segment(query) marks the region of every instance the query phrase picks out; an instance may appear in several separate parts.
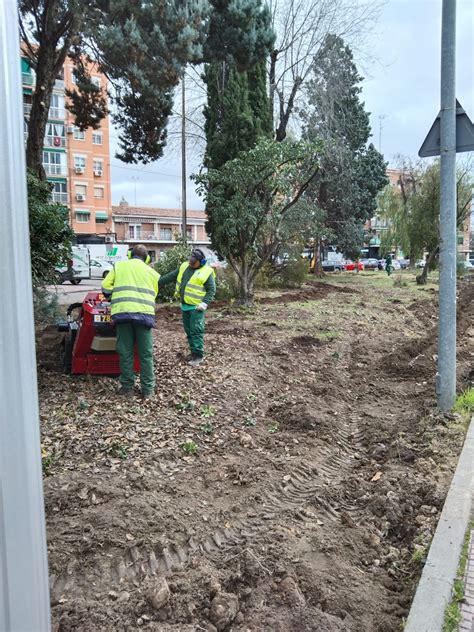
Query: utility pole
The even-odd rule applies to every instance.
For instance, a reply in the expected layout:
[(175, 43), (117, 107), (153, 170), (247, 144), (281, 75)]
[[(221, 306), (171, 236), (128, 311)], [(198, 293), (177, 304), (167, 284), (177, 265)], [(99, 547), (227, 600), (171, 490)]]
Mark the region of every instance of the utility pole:
[(456, 25), (456, 0), (443, 0), (442, 11), (441, 60), (441, 95), (440, 128), (440, 239), (439, 318), (437, 393), (439, 409), (449, 411), (455, 403), (456, 383), (456, 273), (457, 231), (456, 210), (457, 206), (456, 189), (456, 104), (455, 89)]
[(0, 305), (0, 616), (0, 630), (8, 632), (48, 632), (50, 628), (50, 613), (43, 495), (36, 365), (26, 182), (26, 172), (23, 130), (18, 13), (16, 0), (0, 1), (0, 198), (3, 202), (0, 206), (0, 274), (3, 300)]
[(383, 153), (381, 151), (382, 133), (383, 125), (382, 121), (387, 117), (384, 115), (379, 115), (379, 149), (378, 147), (379, 153)]
[(186, 244), (187, 242), (187, 204), (186, 193), (187, 195), (186, 182), (186, 124), (185, 91), (185, 71), (183, 71), (182, 84), (182, 115), (181, 138), (181, 152), (182, 174), (182, 235)]
[(137, 182), (139, 179), (139, 177), (137, 176), (132, 176), (131, 178), (134, 183), (134, 193), (135, 205), (135, 209), (137, 206)]

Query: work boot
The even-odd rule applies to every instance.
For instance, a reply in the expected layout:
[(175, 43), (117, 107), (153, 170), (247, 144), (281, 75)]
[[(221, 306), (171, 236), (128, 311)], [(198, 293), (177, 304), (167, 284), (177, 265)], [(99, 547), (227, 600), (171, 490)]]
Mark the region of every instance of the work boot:
[(191, 359), (188, 363), (189, 366), (195, 367), (200, 365), (203, 361), (203, 357), (195, 354), (194, 353)]
[(116, 395), (126, 397), (131, 397), (133, 394), (133, 389), (129, 389), (122, 386), (120, 386), (120, 388), (116, 391)]
[(154, 392), (149, 392), (151, 393), (142, 393), (142, 401), (148, 401), (153, 398), (154, 394)]

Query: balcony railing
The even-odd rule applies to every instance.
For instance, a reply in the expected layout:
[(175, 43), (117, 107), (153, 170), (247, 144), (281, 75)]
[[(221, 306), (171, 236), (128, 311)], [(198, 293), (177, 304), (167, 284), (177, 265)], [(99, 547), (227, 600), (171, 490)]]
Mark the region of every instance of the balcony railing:
[(31, 73), (22, 72), (22, 85), (28, 86), (32, 86), (35, 85), (35, 76)]
[(56, 79), (54, 86), (55, 89), (63, 89), (65, 85), (64, 79), (63, 78), (60, 78)]
[(50, 107), (48, 115), (49, 120), (50, 119), (57, 119), (64, 120), (65, 118), (65, 109), (63, 108), (54, 107)]
[(44, 170), (47, 175), (55, 176), (62, 175), (67, 175), (67, 166), (62, 164), (43, 163)]
[(23, 103), (23, 111), (25, 116), (29, 116), (31, 111), (32, 105), (31, 103)]
[[(166, 239), (161, 237), (155, 233), (143, 233), (143, 232), (139, 235), (132, 236), (128, 235), (123, 241), (128, 242), (156, 242), (168, 244), (173, 244), (177, 243), (174, 236), (170, 239)], [(207, 238), (202, 240), (197, 240), (188, 235), (188, 241), (192, 243), (196, 243), (209, 244), (210, 242)]]
[(68, 202), (68, 194), (64, 192), (57, 192), (53, 191), (52, 194), (52, 198), (53, 202), (55, 202), (63, 204), (67, 204)]
[(46, 135), (44, 139), (44, 146), (49, 147), (65, 147), (66, 145), (66, 138), (60, 136)]

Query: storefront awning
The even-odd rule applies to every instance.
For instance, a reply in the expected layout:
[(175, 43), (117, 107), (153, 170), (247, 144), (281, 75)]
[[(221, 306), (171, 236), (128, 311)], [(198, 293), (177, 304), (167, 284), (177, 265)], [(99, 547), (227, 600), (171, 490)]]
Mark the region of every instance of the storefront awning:
[(95, 214), (95, 218), (98, 219), (105, 219), (105, 220), (109, 219), (109, 216), (107, 212), (103, 211), (96, 211)]

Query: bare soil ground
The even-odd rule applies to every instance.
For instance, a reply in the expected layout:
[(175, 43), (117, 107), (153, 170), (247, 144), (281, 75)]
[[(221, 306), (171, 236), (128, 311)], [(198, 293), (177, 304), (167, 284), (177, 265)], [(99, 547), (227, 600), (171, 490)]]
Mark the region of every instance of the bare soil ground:
[[(115, 398), (116, 380), (63, 376), (54, 370), (56, 335), (46, 328), (39, 336), (40, 390), (45, 489), (54, 630), (83, 632), (148, 630), (161, 631), (389, 632), (401, 629), (463, 440), (463, 426), (455, 415), (440, 415), (434, 405), (437, 294), (434, 288), (395, 287), (392, 280), (376, 273), (333, 277), (281, 294), (267, 294), (251, 312), (220, 306), (209, 311), (206, 330), (207, 360), (200, 370), (188, 368), (183, 359), (187, 352), (177, 308), (159, 307), (155, 345), (158, 388), (155, 398), (144, 406), (137, 397), (128, 401)], [(474, 361), (474, 281), (459, 286), (459, 388), (472, 384)]]

